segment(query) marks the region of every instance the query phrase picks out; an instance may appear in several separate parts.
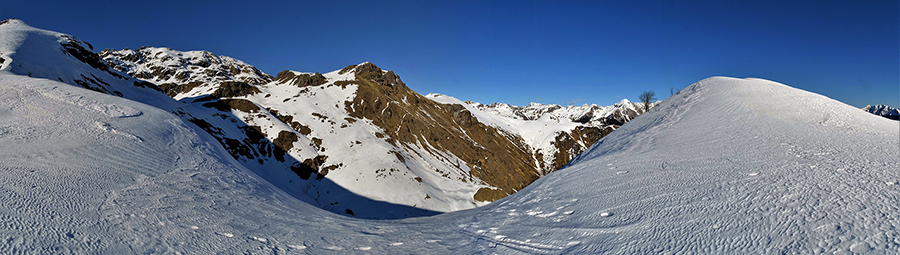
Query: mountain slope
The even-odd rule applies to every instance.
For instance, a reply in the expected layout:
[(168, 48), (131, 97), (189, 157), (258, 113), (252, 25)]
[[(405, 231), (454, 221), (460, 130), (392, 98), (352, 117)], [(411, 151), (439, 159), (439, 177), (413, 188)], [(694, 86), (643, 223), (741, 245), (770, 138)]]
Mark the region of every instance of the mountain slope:
[[(397, 76), (370, 63), (364, 63), (324, 74), (283, 71), (270, 82), (264, 84), (245, 82), (223, 72), (215, 64), (199, 65), (195, 56), (215, 55), (203, 52), (180, 52), (162, 48), (144, 47), (138, 53), (130, 50), (117, 51), (105, 50), (102, 54), (113, 68), (141, 76), (152, 82), (170, 82), (177, 76), (182, 78), (160, 86), (170, 95), (189, 105), (209, 109), (190, 112), (190, 120), (218, 139), (233, 157), (277, 186), (301, 197), (309, 197), (309, 202), (337, 213), (366, 218), (391, 218), (421, 215), (471, 208), (514, 192), (536, 179), (539, 175), (524, 159), (526, 154), (516, 155), (521, 149), (499, 134), (484, 135), (489, 129), (470, 122), (475, 128), (464, 129), (452, 116), (451, 107), (435, 103), (408, 89)], [(374, 205), (380, 201), (399, 205), (390, 209)], [(156, 77), (167, 73), (174, 73), (171, 77)], [(264, 75), (253, 81), (266, 81)], [(140, 70), (157, 70), (149, 74)], [(501, 159), (514, 159), (501, 164)], [(477, 140), (483, 144), (468, 143)], [(246, 66), (245, 70), (257, 70)], [(213, 76), (196, 74), (218, 74)]]
[(103, 93), (124, 97), (153, 105), (158, 107), (171, 109), (177, 107), (176, 103), (162, 94), (162, 90), (155, 85), (151, 83), (132, 78), (126, 74), (110, 69), (100, 57), (91, 51), (93, 46), (70, 35), (34, 28), (19, 20), (9, 19), (0, 22), (0, 57), (0, 69), (15, 74), (60, 81), (72, 85)]
[[(480, 136), (487, 146), (498, 142), (508, 147), (495, 152), (480, 145), (446, 142), (442, 144), (459, 146), (454, 153), (438, 144), (397, 133), (409, 132), (411, 125), (402, 131), (383, 123), (409, 120), (407, 115), (381, 116), (384, 110), (371, 108), (388, 101), (401, 102), (399, 98), (378, 98), (387, 93), (412, 98), (421, 97), (404, 86), (397, 76), (369, 64), (330, 73), (325, 76), (284, 71), (278, 81), (241, 61), (205, 52), (179, 52), (163, 48), (143, 48), (136, 51), (103, 51), (111, 62), (118, 57), (135, 62), (119, 61), (109, 66), (89, 49), (90, 45), (69, 35), (33, 28), (18, 20), (7, 20), (0, 24), (0, 54), (4, 60), (2, 70), (16, 74), (61, 81), (72, 85), (153, 105), (179, 116), (215, 137), (226, 151), (246, 167), (296, 198), (336, 213), (366, 218), (400, 218), (470, 208), (518, 190), (537, 178), (537, 173), (523, 163), (503, 174), (503, 170), (484, 171), (481, 166), (471, 165), (453, 153), (461, 155), (469, 162), (485, 161), (483, 156), (515, 153), (519, 150), (501, 135), (481, 135), (487, 128), (466, 132), (451, 119), (446, 106), (434, 104), (432, 112), (417, 116), (418, 120), (434, 121), (433, 115), (446, 122), (417, 133), (443, 139), (471, 134)], [(372, 101), (352, 101), (358, 91), (365, 92)], [(502, 164), (492, 156), (487, 164), (493, 168)], [(148, 81), (131, 78), (129, 74), (145, 77)], [(318, 79), (315, 85), (301, 77)], [(493, 184), (484, 183), (479, 177), (488, 178)], [(183, 101), (174, 101), (161, 91)], [(424, 105), (431, 101), (415, 99)], [(398, 113), (407, 109), (389, 109)], [(521, 155), (504, 158), (526, 158)], [(479, 194), (487, 192), (494, 197)]]
[[(164, 48), (143, 47), (138, 50), (105, 50), (100, 54), (113, 68), (158, 84), (172, 97), (197, 108), (211, 109), (178, 112), (214, 136), (240, 162), (277, 186), (314, 204), (337, 213), (366, 218), (390, 218), (423, 215), (472, 208), (516, 192), (543, 175), (558, 169), (605, 134), (638, 114), (630, 102), (624, 101), (623, 107), (605, 108), (594, 106), (550, 112), (574, 112), (585, 123), (577, 124), (570, 120), (539, 123), (564, 129), (548, 133), (540, 142), (522, 140), (524, 133), (484, 122), (471, 112), (483, 112), (460, 102), (438, 103), (409, 89), (394, 72), (383, 70), (368, 62), (323, 74), (283, 71), (273, 78), (240, 61), (206, 52), (182, 52)], [(390, 209), (371, 205), (375, 201), (384, 201), (402, 206)], [(592, 119), (591, 114), (599, 111), (606, 115)]]
[(688, 87), (604, 138), (566, 168), (543, 177), (518, 193), (483, 207), (427, 217), (393, 221), (377, 221), (348, 218), (323, 211), (282, 192), (225, 154), (214, 138), (195, 130), (182, 119), (144, 104), (65, 85), (59, 82), (0, 71), (0, 178), (0, 220), (1, 249), (15, 253), (297, 253), (334, 254), (353, 252), (438, 254), (469, 253), (597, 254), (672, 253), (900, 253), (900, 163), (899, 124), (824, 97), (768, 81), (753, 79), (709, 78)]
[(452, 97), (433, 93), (428, 95), (428, 98), (440, 103), (462, 105), (480, 122), (514, 136), (524, 144), (542, 175), (558, 170), (597, 141), (631, 119), (644, 112), (642, 103), (632, 103), (625, 99), (611, 106), (603, 107), (596, 105), (571, 106), (547, 105), (535, 103), (522, 107), (499, 103), (487, 105), (469, 101), (464, 102)]

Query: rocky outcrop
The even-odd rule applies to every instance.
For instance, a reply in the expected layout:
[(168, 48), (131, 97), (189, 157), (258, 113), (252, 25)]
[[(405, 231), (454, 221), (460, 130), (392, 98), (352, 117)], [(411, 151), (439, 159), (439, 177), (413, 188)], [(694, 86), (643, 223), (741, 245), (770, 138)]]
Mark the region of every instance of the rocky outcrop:
[(560, 132), (552, 143), (557, 149), (553, 157), (552, 164), (545, 168), (545, 174), (562, 168), (569, 163), (569, 162), (603, 137), (615, 130), (617, 126), (610, 125), (605, 127), (583, 126), (577, 127), (568, 132)]
[(326, 78), (321, 74), (317, 72), (312, 74), (306, 74), (302, 73), (298, 74), (292, 71), (285, 70), (280, 72), (275, 78), (275, 81), (281, 83), (289, 83), (299, 87), (314, 86), (318, 86), (326, 83)]

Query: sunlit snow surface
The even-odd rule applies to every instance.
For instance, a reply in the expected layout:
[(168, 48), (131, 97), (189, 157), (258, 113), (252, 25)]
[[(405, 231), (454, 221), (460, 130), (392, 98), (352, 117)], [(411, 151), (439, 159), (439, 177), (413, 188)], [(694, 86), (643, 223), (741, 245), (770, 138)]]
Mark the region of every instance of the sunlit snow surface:
[(200, 254), (217, 253), (337, 253), (415, 254), (430, 253), (609, 253), (616, 254), (685, 253), (749, 254), (839, 252), (900, 253), (900, 124), (821, 96), (772, 82), (753, 79), (710, 78), (689, 87), (609, 135), (562, 170), (549, 174), (516, 194), (483, 207), (435, 216), (394, 221), (369, 221), (338, 216), (299, 201), (272, 186), (232, 160), (211, 137), (165, 111), (150, 106), (48, 80), (0, 73), (0, 252), (5, 253), (167, 253)]

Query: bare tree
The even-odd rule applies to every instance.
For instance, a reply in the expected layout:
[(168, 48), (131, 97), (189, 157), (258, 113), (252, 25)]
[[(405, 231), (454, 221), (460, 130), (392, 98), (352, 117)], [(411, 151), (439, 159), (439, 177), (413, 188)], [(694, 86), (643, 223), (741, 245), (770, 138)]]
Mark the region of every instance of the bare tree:
[(651, 102), (655, 100), (656, 100), (654, 91), (645, 91), (639, 95), (639, 100), (644, 104), (644, 108), (645, 112), (649, 111)]

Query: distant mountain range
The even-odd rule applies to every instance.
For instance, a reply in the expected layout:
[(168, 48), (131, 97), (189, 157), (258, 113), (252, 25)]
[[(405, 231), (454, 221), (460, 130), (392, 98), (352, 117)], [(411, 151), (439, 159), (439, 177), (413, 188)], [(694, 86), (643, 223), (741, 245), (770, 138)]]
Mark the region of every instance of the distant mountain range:
[(890, 119), (896, 120), (900, 120), (900, 110), (886, 105), (868, 105), (862, 109), (865, 111), (877, 115)]
[(25, 36), (27, 41), (15, 49), (16, 54), (2, 62), (12, 73), (49, 79), (149, 104), (169, 111), (192, 123), (216, 139), (235, 160), (289, 194), (326, 210), (355, 217), (384, 219), (428, 215), (480, 206), (517, 192), (542, 176), (561, 168), (601, 138), (643, 112), (642, 104), (623, 100), (615, 105), (603, 107), (595, 105), (569, 106), (534, 104), (522, 107), (497, 103), (486, 105), (437, 94), (421, 95), (408, 88), (397, 74), (367, 62), (324, 73), (308, 73), (285, 70), (273, 77), (240, 60), (203, 51), (178, 51), (167, 48), (145, 47), (135, 50), (104, 50), (97, 55), (90, 44), (69, 35), (33, 28), (18, 20), (3, 21), (5, 36)]

